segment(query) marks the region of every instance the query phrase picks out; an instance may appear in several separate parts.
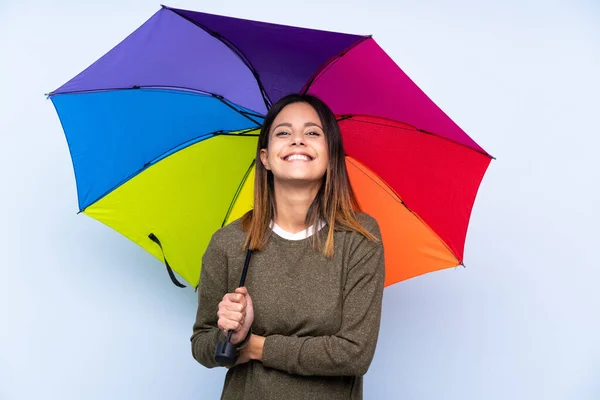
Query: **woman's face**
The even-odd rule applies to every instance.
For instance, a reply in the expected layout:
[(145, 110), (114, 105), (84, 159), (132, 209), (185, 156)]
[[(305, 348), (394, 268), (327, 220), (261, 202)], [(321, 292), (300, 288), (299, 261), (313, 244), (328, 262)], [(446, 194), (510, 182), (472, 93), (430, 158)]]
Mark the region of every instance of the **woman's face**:
[(269, 133), (269, 144), (267, 149), (262, 149), (260, 153), (262, 162), (266, 169), (272, 172), (277, 183), (303, 183), (310, 184), (320, 182), (327, 169), (329, 158), (327, 144), (321, 121), (317, 113), (311, 105), (301, 102), (285, 106), (274, 120)]

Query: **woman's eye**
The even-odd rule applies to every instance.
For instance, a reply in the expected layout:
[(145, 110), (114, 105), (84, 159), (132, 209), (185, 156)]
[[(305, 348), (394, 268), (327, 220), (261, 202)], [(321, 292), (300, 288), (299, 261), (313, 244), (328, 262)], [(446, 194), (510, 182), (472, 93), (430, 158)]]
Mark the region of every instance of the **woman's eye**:
[(320, 134), (321, 133), (314, 131), (310, 131), (312, 132), (308, 132), (308, 135), (313, 136), (319, 136)]
[(281, 131), (275, 134), (276, 136), (280, 136), (287, 135), (288, 133), (284, 131)]

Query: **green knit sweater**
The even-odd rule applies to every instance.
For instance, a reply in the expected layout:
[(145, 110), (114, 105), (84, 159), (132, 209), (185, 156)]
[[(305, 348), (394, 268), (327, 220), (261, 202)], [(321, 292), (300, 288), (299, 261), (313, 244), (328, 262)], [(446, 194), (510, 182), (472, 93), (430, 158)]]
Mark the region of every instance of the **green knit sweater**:
[[(362, 399), (363, 378), (373, 358), (379, 331), (384, 281), (384, 255), (382, 241), (374, 242), (357, 233), (335, 230), (335, 255), (328, 259), (311, 246), (311, 239), (288, 240), (272, 232), (268, 245), (261, 251), (253, 252), (246, 279), (246, 286), (253, 301), (255, 317), (252, 329), (254, 333), (265, 337), (262, 362), (253, 361), (230, 368), (226, 375), (221, 399), (293, 400), (298, 399)], [(191, 339), (193, 357), (209, 369), (218, 366), (213, 359), (216, 343), (226, 338), (217, 327), (217, 308), (225, 293), (234, 291), (238, 285), (246, 253), (241, 248), (245, 235), (238, 220), (222, 228), (214, 234), (204, 255), (198, 291), (198, 309)], [(381, 239), (378, 225), (373, 218), (365, 214), (359, 214), (359, 221), (374, 235)], [(324, 239), (327, 231), (327, 226), (317, 233)]]

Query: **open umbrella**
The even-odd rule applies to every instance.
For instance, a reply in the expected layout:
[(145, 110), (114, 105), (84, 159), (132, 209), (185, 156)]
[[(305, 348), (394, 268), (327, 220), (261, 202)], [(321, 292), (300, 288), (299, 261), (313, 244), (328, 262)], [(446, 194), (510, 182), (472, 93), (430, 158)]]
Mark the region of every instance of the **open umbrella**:
[(179, 285), (173, 270), (192, 286), (198, 285), (202, 255), (213, 232), (252, 208), (253, 168), (258, 130), (271, 104), (288, 93), (307, 92), (323, 99), (339, 118), (351, 181), (363, 210), (378, 219), (384, 240), (386, 263), (386, 286), (422, 274), (462, 264), (465, 239), (472, 207), (481, 181), (492, 158), (423, 93), (370, 36), (321, 31), (226, 17), (162, 6), (156, 14), (101, 58), (49, 95), (61, 121), (73, 161), (80, 212), (108, 225), (165, 262), (173, 281)]

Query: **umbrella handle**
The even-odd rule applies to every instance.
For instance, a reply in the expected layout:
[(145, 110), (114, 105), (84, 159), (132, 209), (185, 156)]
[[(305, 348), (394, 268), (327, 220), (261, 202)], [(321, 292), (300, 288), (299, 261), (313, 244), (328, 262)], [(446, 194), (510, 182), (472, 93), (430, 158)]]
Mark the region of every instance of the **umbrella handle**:
[[(215, 350), (214, 358), (216, 362), (224, 366), (230, 366), (234, 365), (237, 358), (237, 346), (231, 343), (231, 339), (233, 331), (228, 331), (226, 340), (218, 343)], [(242, 271), (239, 287), (244, 286), (252, 251), (249, 248), (246, 253), (246, 257)]]

